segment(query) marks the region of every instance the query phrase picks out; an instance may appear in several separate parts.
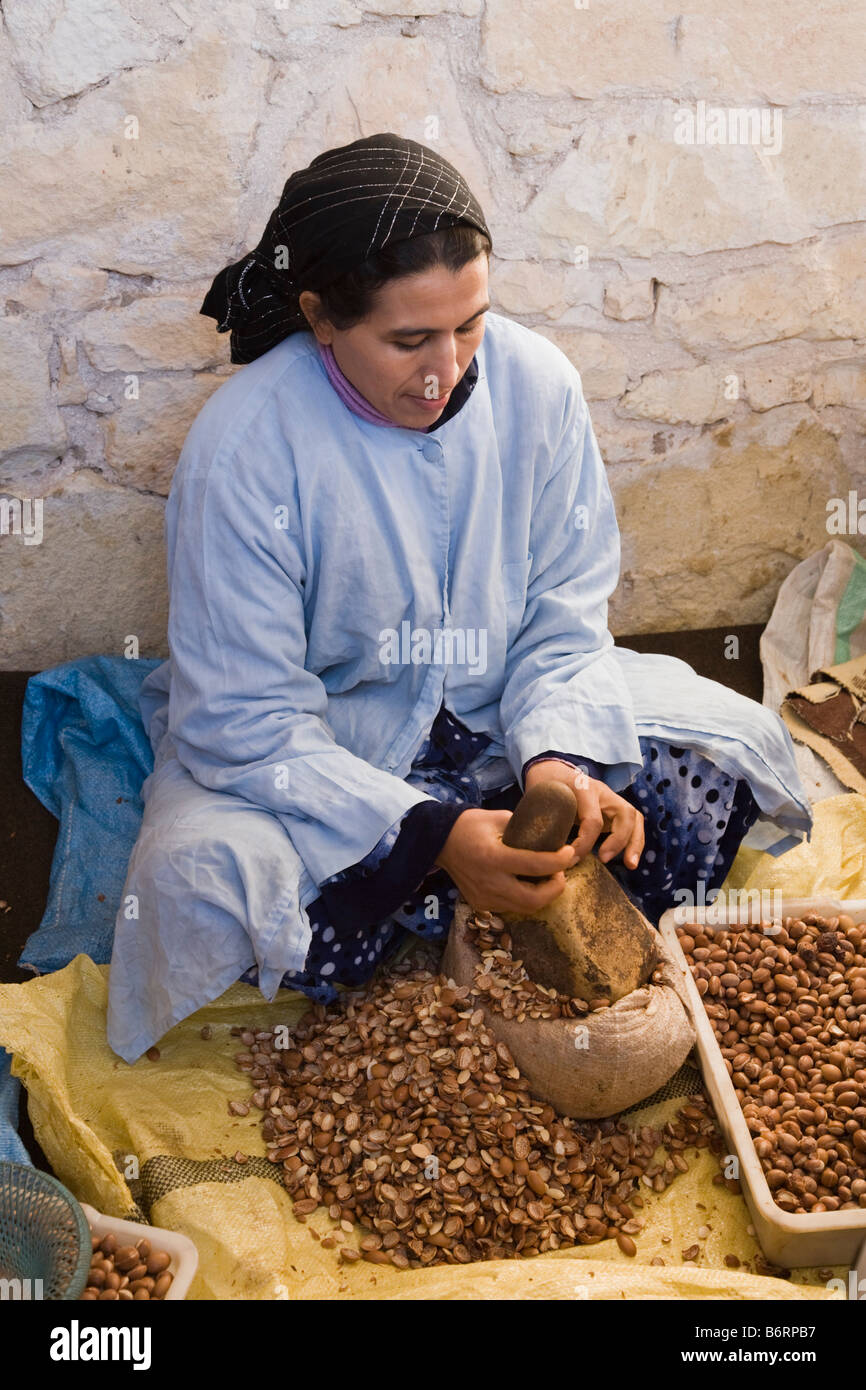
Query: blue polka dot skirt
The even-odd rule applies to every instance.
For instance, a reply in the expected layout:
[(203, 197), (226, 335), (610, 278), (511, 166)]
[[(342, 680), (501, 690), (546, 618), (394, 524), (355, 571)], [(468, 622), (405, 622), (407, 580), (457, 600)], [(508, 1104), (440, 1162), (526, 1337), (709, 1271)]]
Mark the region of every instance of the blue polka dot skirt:
[(644, 767), (629, 787), (618, 793), (644, 814), (645, 847), (636, 869), (628, 870), (619, 858), (607, 866), (647, 917), (656, 924), (664, 911), (675, 903), (674, 892), (687, 888), (697, 895), (702, 881), (705, 893), (722, 886), (744, 837), (761, 812), (746, 781), (731, 777), (694, 750), (647, 738), (639, 739)]
[[(645, 847), (636, 869), (627, 869), (619, 858), (606, 865), (632, 900), (654, 924), (675, 901), (674, 892), (685, 887), (698, 894), (701, 881), (706, 892), (723, 884), (741, 842), (760, 812), (747, 782), (730, 777), (696, 751), (652, 738), (639, 738), (644, 765), (629, 787), (618, 793), (644, 815)], [(408, 932), (433, 941), (447, 937), (459, 892), (444, 869), (434, 868), (404, 905), (388, 919), (371, 927), (338, 930), (329, 920), (321, 897), (307, 907), (313, 933), (303, 971), (285, 974), (282, 987), (301, 991), (316, 1002), (329, 1003), (338, 995), (334, 985), (358, 986), (371, 977), (382, 960), (393, 952)], [(406, 781), (440, 800), (499, 809), (513, 809), (521, 794), (516, 784), (503, 795), (485, 798), (467, 767), (489, 740), (458, 725), (444, 740), (440, 722), (437, 739), (427, 739)], [(399, 832), (399, 824), (390, 828), (365, 859), (334, 878), (339, 879), (371, 873), (387, 857)], [(259, 982), (255, 966), (241, 977), (247, 983)]]

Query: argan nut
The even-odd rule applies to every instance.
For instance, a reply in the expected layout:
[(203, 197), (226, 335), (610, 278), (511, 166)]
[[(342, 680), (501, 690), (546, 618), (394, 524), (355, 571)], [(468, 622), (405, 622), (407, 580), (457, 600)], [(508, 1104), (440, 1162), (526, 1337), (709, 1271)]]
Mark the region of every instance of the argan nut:
[[(643, 1222), (633, 1214), (644, 1207), (642, 1185), (663, 1191), (688, 1164), (681, 1150), (706, 1147), (715, 1133), (710, 1103), (698, 1095), (661, 1134), (649, 1125), (634, 1129), (616, 1119), (602, 1120), (591, 1132), (532, 1097), (528, 1083), (505, 1044), (498, 1041), (477, 990), (436, 973), (436, 960), (397, 961), (345, 1000), (311, 1007), (294, 1026), (290, 1051), (249, 1027), (234, 1031), (249, 1051), (234, 1057), (239, 1071), (254, 1071), (247, 1094), (258, 1110), (268, 1158), (289, 1196), (296, 1220), (306, 1221), (321, 1207), (334, 1225), (318, 1244), (324, 1255), (331, 1249), (342, 1267), (364, 1260), (364, 1284), (375, 1285), (375, 1265), (397, 1270), (537, 1254), (617, 1238), (619, 1252), (634, 1259)], [(477, 913), (474, 919), (491, 957), (489, 972), (506, 982), (513, 941), (494, 913)], [(525, 993), (532, 1016), (564, 1017), (551, 989)], [(660, 1145), (670, 1156), (662, 1161), (653, 1158)]]
[[(862, 1010), (866, 999), (863, 933), (849, 918), (807, 913), (803, 919), (786, 918), (773, 940), (744, 928), (723, 928), (710, 939), (695, 931), (689, 962), (768, 1185), (779, 1208), (787, 1212), (820, 1216), (825, 1212), (866, 1207), (866, 1076)], [(719, 1174), (712, 1181), (735, 1192), (740, 1184)], [(694, 927), (680, 935), (681, 945)]]
[(143, 1290), (149, 1297), (156, 1281), (151, 1276), (142, 1276), (135, 1280), (131, 1280), (129, 1286), (134, 1295)]

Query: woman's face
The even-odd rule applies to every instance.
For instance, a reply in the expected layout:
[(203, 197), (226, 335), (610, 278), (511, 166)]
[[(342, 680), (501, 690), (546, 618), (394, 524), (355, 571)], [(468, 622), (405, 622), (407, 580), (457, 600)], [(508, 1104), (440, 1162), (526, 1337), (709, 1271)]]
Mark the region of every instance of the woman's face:
[(488, 285), (488, 258), (483, 253), (456, 272), (442, 266), (387, 282), (377, 293), (372, 314), (352, 328), (337, 331), (327, 320), (316, 318), (320, 311), (318, 296), (308, 291), (301, 294), (300, 303), (320, 342), (330, 344), (341, 371), (366, 400), (395, 423), (408, 428), (425, 429), (440, 416), (483, 338)]

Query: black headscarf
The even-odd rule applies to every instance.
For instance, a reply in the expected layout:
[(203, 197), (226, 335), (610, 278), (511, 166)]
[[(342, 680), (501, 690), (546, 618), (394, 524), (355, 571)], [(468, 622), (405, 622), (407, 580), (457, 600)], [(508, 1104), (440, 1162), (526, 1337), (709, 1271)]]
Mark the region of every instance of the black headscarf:
[(217, 274), (199, 312), (216, 319), (219, 333), (231, 330), (231, 362), (249, 363), (293, 333), (310, 327), (297, 302), (300, 291), (323, 287), (385, 246), (463, 222), (490, 236), (481, 208), (457, 169), (428, 146), (384, 132), (322, 153), (306, 168), (292, 174), (256, 248)]

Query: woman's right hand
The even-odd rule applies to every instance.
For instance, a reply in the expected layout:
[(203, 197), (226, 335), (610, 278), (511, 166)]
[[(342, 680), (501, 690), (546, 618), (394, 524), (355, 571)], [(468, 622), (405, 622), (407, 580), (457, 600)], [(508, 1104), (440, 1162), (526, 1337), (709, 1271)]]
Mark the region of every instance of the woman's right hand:
[[(574, 863), (574, 848), (569, 843), (557, 852), (541, 852), (508, 847), (502, 844), (502, 835), (511, 818), (511, 812), (468, 808), (456, 820), (435, 863), (449, 874), (465, 901), (475, 910), (522, 912), (528, 915), (552, 902), (562, 891), (565, 885), (564, 871)], [(517, 875), (550, 875), (549, 879), (540, 883), (523, 882)]]

